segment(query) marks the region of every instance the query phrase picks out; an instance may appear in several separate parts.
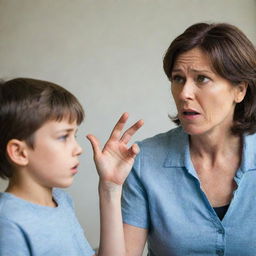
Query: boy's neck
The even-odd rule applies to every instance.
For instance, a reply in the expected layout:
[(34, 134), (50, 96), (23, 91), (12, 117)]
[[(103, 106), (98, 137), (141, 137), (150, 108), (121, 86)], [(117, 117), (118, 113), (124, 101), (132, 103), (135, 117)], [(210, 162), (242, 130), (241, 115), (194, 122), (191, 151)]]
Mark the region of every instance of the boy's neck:
[(17, 179), (14, 176), (9, 182), (9, 184), (6, 190), (6, 192), (10, 193), (20, 198), (35, 204), (51, 207), (56, 207), (57, 205), (52, 196), (52, 188), (46, 188), (32, 182), (28, 182), (23, 180)]

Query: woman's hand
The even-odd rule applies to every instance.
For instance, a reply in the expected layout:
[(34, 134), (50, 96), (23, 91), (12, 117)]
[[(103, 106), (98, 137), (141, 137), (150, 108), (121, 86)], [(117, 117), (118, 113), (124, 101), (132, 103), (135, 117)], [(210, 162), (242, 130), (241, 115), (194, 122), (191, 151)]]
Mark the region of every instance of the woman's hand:
[(100, 178), (100, 182), (106, 183), (111, 186), (122, 185), (127, 177), (131, 169), (134, 162), (135, 156), (139, 153), (139, 149), (138, 145), (134, 144), (129, 148), (127, 145), (131, 138), (143, 124), (143, 120), (140, 120), (133, 125), (122, 134), (122, 130), (128, 118), (128, 113), (124, 113), (116, 124), (110, 136), (102, 151), (98, 140), (94, 135), (87, 135), (87, 137), (91, 143), (93, 149), (94, 157), (95, 164)]

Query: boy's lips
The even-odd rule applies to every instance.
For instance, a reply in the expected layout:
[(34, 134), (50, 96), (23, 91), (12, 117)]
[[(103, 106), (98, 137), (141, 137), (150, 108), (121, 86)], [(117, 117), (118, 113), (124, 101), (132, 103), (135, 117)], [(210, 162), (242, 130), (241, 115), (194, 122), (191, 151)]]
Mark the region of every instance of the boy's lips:
[(79, 163), (75, 164), (71, 169), (72, 173), (75, 174), (79, 171), (78, 170)]

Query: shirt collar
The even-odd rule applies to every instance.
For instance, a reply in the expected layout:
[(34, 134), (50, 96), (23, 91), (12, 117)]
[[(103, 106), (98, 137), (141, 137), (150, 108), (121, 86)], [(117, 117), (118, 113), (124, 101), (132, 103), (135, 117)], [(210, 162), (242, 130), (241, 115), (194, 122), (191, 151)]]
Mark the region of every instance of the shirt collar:
[(242, 172), (244, 172), (252, 170), (256, 170), (256, 134), (252, 134), (254, 135), (244, 135), (243, 138), (243, 144), (242, 159), (240, 168)]
[(198, 179), (198, 177), (190, 158), (189, 141), (189, 137), (187, 133), (186, 134), (182, 128), (183, 127), (178, 127), (178, 128), (174, 130), (174, 134), (172, 136), (172, 141), (170, 141), (170, 149), (164, 162), (164, 167), (168, 168), (169, 167), (181, 167), (179, 168), (185, 167), (191, 175), (192, 175)]
[(189, 147), (189, 138), (187, 134), (185, 133), (181, 127), (177, 127), (179, 128), (172, 130), (173, 132), (171, 136), (170, 146), (169, 147), (169, 151), (166, 158), (165, 159), (164, 163), (164, 167), (181, 167), (185, 166), (188, 151)]
[[(191, 161), (190, 155), (189, 144), (189, 136), (183, 131), (182, 127), (178, 127), (178, 128), (174, 130), (174, 133), (172, 137), (172, 141), (170, 141), (170, 145), (169, 149), (170, 149), (164, 162), (164, 167), (168, 168), (169, 167), (185, 167), (194, 177), (198, 177), (196, 172)], [(256, 169), (256, 134), (251, 135), (243, 135), (243, 144), (242, 159), (241, 164), (239, 170), (243, 173), (247, 171)]]

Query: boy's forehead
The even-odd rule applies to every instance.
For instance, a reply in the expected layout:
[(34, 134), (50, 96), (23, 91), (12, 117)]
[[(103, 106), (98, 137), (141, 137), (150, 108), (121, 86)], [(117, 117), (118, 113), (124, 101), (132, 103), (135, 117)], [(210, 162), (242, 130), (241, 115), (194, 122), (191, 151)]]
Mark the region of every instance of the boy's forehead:
[(75, 120), (72, 122), (67, 118), (60, 120), (49, 120), (45, 123), (44, 123), (40, 129), (46, 129), (50, 131), (54, 131), (69, 130), (76, 130), (78, 126), (77, 123), (77, 121)]

